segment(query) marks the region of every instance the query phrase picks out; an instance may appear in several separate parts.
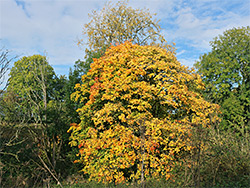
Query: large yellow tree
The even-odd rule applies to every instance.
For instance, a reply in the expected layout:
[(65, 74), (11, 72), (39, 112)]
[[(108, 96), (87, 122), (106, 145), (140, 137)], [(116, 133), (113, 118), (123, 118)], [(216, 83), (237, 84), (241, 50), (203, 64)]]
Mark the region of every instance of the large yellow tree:
[(213, 113), (217, 111), (218, 106), (205, 101), (200, 93), (204, 86), (200, 76), (178, 62), (173, 52), (154, 46), (142, 46), (134, 44), (130, 42), (126, 42), (116, 46), (111, 46), (101, 58), (95, 59), (88, 73), (82, 76), (83, 84), (76, 84), (75, 91), (72, 95), (73, 99), (83, 104), (82, 107), (77, 110), (81, 119), (81, 124), (76, 124), (72, 123), (68, 132), (71, 132), (71, 145), (79, 147), (79, 158), (78, 162), (83, 164), (83, 172), (89, 174), (90, 179), (104, 182), (105, 183), (144, 180), (151, 177), (158, 178), (169, 178), (173, 163), (189, 152), (191, 148), (189, 141), (191, 126), (208, 126), (217, 118)]

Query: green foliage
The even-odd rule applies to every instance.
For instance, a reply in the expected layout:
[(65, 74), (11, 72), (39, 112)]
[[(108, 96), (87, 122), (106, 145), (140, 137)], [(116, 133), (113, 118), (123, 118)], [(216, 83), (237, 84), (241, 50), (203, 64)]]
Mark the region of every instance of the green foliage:
[(42, 89), (40, 83), (43, 81), (45, 81), (48, 87), (52, 84), (52, 80), (55, 76), (54, 70), (53, 69), (48, 63), (45, 56), (37, 55), (32, 55), (34, 56), (24, 57), (14, 63), (14, 65), (11, 70), (10, 74), (8, 90), (10, 90), (10, 89), (19, 95), (23, 97), (28, 96), (30, 92), (36, 91), (41, 97)]
[(10, 91), (9, 92), (3, 91), (0, 97), (0, 112), (1, 110), (0, 117), (0, 122), (5, 121), (11, 123), (21, 123), (23, 119), (27, 118), (23, 112), (23, 109), (21, 108), (17, 105), (19, 101), (17, 95), (14, 93)]
[[(1, 97), (0, 103), (3, 110), (1, 114), (1, 123), (8, 125), (12, 123), (15, 126), (21, 126), (25, 127), (26, 133), (29, 138), (32, 145), (29, 157), (34, 164), (31, 169), (39, 171), (44, 175), (37, 177), (37, 182), (40, 182), (51, 179), (58, 179), (67, 175), (67, 171), (65, 171), (65, 167), (69, 167), (72, 163), (66, 158), (71, 149), (69, 148), (67, 131), (69, 123), (65, 99), (66, 91), (66, 85), (68, 84), (68, 80), (63, 76), (59, 77), (56, 76), (53, 69), (47, 62), (46, 57), (38, 55), (28, 57), (24, 57), (16, 62), (10, 73), (9, 85), (6, 92)], [(18, 146), (16, 156), (18, 157), (22, 155), (24, 151)], [(15, 171), (15, 176), (22, 174), (21, 171)], [(25, 163), (25, 160), (20, 160), (19, 164)], [(8, 148), (4, 148), (5, 153)], [(5, 132), (3, 134), (9, 134)], [(7, 161), (5, 161), (4, 166)]]
[(250, 116), (250, 27), (244, 27), (240, 28), (235, 28), (225, 31), (221, 36), (217, 37), (210, 43), (212, 47), (212, 51), (203, 55), (195, 65), (199, 73), (203, 74), (203, 79), (206, 84), (205, 96), (208, 100), (221, 104), (222, 120), (220, 125), (215, 125), (215, 129), (207, 130), (208, 134), (203, 137), (206, 147), (201, 158), (200, 169), (201, 184), (204, 186), (213, 187), (245, 187), (249, 186), (250, 178), (250, 160), (250, 144), (249, 146)]
[(46, 57), (39, 55), (34, 55), (29, 57), (25, 57), (15, 62), (10, 72), (9, 84), (7, 90), (8, 94), (10, 92), (14, 94), (17, 99), (16, 107), (17, 105), (19, 110), (21, 109), (22, 113), (20, 114), (20, 118), (22, 122), (33, 122), (40, 123), (45, 121), (46, 117), (46, 110), (48, 101), (52, 95), (51, 95), (53, 88), (53, 83), (55, 78), (55, 74), (53, 68), (47, 63)]
[(222, 126), (227, 129), (230, 127), (234, 127), (236, 131), (240, 131), (237, 127), (245, 127), (245, 131), (249, 131), (250, 125), (250, 51), (250, 27), (243, 27), (241, 28), (235, 28), (225, 31), (224, 34), (217, 37), (210, 43), (212, 47), (212, 51), (203, 55), (195, 65), (199, 73), (203, 74), (203, 79), (206, 84), (206, 88), (205, 95), (208, 100), (220, 104), (222, 108), (223, 116)]

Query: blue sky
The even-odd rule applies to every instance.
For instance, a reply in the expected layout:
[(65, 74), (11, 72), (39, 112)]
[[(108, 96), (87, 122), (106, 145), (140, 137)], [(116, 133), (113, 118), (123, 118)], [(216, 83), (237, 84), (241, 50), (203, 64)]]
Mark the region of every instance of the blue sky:
[[(84, 49), (80, 49), (77, 45), (77, 39), (83, 38), (82, 31), (83, 25), (89, 22), (88, 14), (93, 10), (100, 10), (107, 1), (103, 0), (0, 0), (0, 45), (11, 51), (12, 55), (27, 56), (38, 54), (47, 55), (50, 64), (54, 67), (56, 74), (63, 74), (68, 75), (69, 67), (73, 67), (75, 61), (79, 59), (84, 59)], [(177, 57), (181, 63), (190, 67), (198, 60), (200, 55), (210, 51), (209, 41), (214, 40), (212, 39), (222, 33), (226, 30), (235, 27), (250, 26), (250, 0), (130, 0), (128, 5), (137, 8), (144, 8), (149, 9), (151, 13), (157, 13), (156, 18), (161, 20), (162, 33), (165, 37), (167, 41), (176, 43), (177, 53)]]

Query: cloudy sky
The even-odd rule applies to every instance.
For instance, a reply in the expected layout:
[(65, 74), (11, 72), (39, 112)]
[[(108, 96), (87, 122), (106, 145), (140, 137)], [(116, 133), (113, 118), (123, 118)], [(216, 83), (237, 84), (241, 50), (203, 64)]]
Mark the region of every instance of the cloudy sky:
[[(89, 22), (88, 14), (93, 10), (100, 10), (107, 1), (105, 0), (0, 0), (0, 39), (1, 47), (3, 46), (7, 49), (11, 50), (12, 54), (19, 55), (19, 57), (46, 53), (50, 63), (54, 68), (58, 75), (63, 74), (68, 75), (69, 67), (73, 66), (75, 61), (79, 59), (84, 59), (84, 50), (77, 47), (77, 40), (82, 37), (82, 29), (84, 24)], [(130, 0), (128, 5), (137, 8), (147, 8), (153, 13), (157, 13), (156, 18), (161, 20), (162, 33), (169, 42), (176, 42), (177, 56), (180, 62), (191, 67), (201, 54), (210, 51), (209, 41), (226, 30), (235, 27), (250, 26), (250, 0)]]

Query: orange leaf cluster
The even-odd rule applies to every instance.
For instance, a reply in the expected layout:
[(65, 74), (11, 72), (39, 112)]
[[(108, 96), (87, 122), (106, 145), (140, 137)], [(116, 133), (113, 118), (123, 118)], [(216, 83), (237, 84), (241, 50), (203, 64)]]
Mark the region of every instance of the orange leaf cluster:
[(78, 109), (81, 118), (81, 122), (79, 126), (71, 126), (71, 144), (79, 147), (80, 162), (83, 163), (83, 172), (90, 174), (90, 179), (99, 181), (120, 183), (125, 181), (138, 180), (143, 173), (144, 178), (153, 177), (164, 177), (169, 178), (172, 164), (176, 160), (184, 153), (190, 151), (189, 141), (190, 135), (190, 130), (193, 125), (200, 126), (208, 126), (219, 118), (215, 115), (219, 107), (206, 101), (205, 101), (200, 93), (204, 86), (200, 77), (191, 70), (179, 63), (172, 52), (158, 47), (134, 45), (130, 41), (119, 45), (110, 47), (102, 58), (98, 59), (94, 59), (91, 69), (87, 74), (82, 76), (82, 84), (77, 84), (75, 88), (76, 90), (72, 95), (73, 99), (85, 105)]

